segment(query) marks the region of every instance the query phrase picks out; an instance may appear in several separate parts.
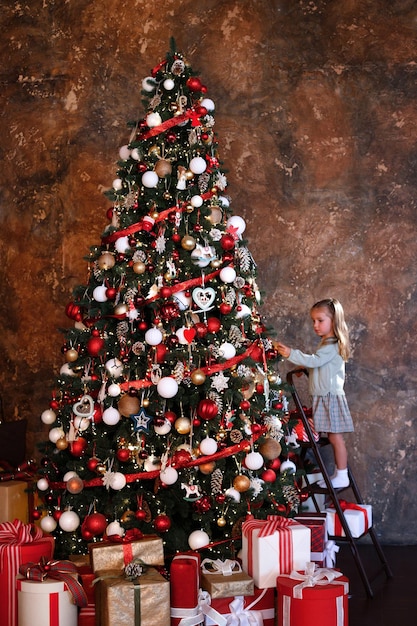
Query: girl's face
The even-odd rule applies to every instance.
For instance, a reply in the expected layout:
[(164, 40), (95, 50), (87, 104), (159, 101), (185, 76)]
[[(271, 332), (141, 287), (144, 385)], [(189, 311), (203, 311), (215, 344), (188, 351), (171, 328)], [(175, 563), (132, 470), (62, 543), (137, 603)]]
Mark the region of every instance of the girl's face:
[(313, 328), (316, 334), (323, 339), (334, 337), (333, 322), (332, 318), (329, 312), (326, 308), (319, 308), (311, 310), (311, 317), (313, 324)]

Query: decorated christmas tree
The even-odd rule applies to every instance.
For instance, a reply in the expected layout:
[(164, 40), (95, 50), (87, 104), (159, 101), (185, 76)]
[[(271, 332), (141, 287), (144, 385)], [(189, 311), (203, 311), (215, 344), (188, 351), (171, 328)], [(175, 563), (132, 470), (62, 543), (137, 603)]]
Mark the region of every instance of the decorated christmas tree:
[(277, 369), (278, 357), (260, 314), (261, 295), (256, 280), (256, 265), (244, 238), (245, 221), (232, 212), (214, 130), (215, 106), (204, 85), (172, 41), (170, 51), (142, 82), (144, 118), (130, 123), (130, 141), (120, 148), (117, 175), (106, 195), (111, 203), (101, 243), (90, 248), (88, 283), (76, 287), (65, 314), (75, 323), (64, 332), (63, 361), (49, 407), (41, 415), (42, 422), (50, 425), (49, 440), (43, 445), (37, 489), (42, 503), (38, 511), (43, 529), (55, 535), (57, 556), (86, 552), (88, 542), (157, 533), (163, 537), (167, 553), (211, 544), (219, 550), (240, 534), (240, 525), (248, 513), (263, 519), (269, 514), (292, 515), (299, 503), (293, 464), (288, 458), (286, 435), (290, 432), (286, 399)]

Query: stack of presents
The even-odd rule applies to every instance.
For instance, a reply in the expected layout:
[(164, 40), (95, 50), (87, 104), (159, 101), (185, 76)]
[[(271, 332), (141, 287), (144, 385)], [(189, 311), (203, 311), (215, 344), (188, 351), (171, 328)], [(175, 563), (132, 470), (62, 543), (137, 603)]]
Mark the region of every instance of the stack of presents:
[[(0, 482), (0, 624), (10, 626), (159, 626), (227, 625), (302, 626), (310, 622), (312, 615), (320, 615), (321, 626), (339, 626), (348, 624), (348, 579), (337, 569), (336, 554), (338, 548), (333, 539), (343, 533), (334, 510), (328, 509), (321, 513), (303, 512), (292, 520), (276, 515), (261, 521), (250, 516), (242, 523), (241, 548), (235, 559), (210, 559), (210, 548), (168, 556), (164, 554), (162, 538), (151, 535), (116, 543), (105, 540), (90, 544), (89, 555), (70, 556), (68, 560), (54, 560), (54, 538), (45, 534), (36, 524), (27, 523), (27, 483), (18, 481)], [(360, 536), (372, 523), (370, 506), (360, 505), (346, 511), (346, 518), (354, 536)]]

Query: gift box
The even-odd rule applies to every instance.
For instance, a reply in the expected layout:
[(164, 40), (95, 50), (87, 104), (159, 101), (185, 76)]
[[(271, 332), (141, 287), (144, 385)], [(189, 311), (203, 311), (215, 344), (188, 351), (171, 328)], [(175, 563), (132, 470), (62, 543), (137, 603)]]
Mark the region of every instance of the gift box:
[(324, 565), (326, 545), (328, 539), (327, 526), (327, 513), (302, 513), (294, 517), (295, 520), (304, 525), (309, 527), (311, 531), (311, 549), (310, 560), (322, 566)]
[(136, 541), (126, 542), (122, 542), (103, 541), (89, 545), (90, 562), (93, 571), (109, 569), (116, 570), (120, 570), (135, 558), (140, 558), (147, 565), (164, 565), (163, 543), (162, 539), (156, 536), (145, 536), (141, 539)]
[(243, 570), (254, 579), (255, 585), (260, 588), (275, 588), (277, 576), (282, 573), (289, 573), (294, 569), (304, 569), (306, 562), (310, 562), (310, 552), (311, 532), (309, 528), (289, 519), (279, 516), (269, 516), (267, 520), (261, 520), (251, 519), (244, 522), (242, 526), (242, 549), (241, 553)]
[(327, 569), (314, 569), (315, 564), (309, 563), (303, 572), (293, 572), (289, 575), (280, 575), (277, 579), (277, 606), (278, 626), (304, 626), (311, 623), (315, 615), (321, 626), (348, 626), (348, 598), (349, 580), (338, 571)]
[(275, 589), (260, 589), (255, 587), (253, 596), (240, 596), (211, 600), (211, 606), (203, 608), (206, 615), (204, 624), (207, 626), (223, 626), (227, 623), (228, 626), (237, 626), (245, 624), (264, 626), (275, 626)]
[(178, 626), (183, 618), (188, 619), (193, 618), (193, 622), (196, 624), (202, 623), (204, 619), (199, 606), (200, 571), (201, 565), (201, 558), (198, 552), (177, 554), (172, 561), (170, 569), (170, 582), (171, 626)]
[(95, 608), (95, 603), (86, 605), (88, 606), (81, 608), (78, 617), (78, 626), (95, 626), (96, 621)]
[(118, 570), (107, 570), (96, 572), (98, 581), (95, 585), (96, 591), (96, 626), (143, 626), (170, 625), (170, 583), (157, 572), (154, 568), (150, 567), (133, 582), (127, 578)]
[(11, 626), (17, 626), (17, 601), (16, 578), (19, 572), (19, 566), (28, 561), (39, 561), (43, 556), (48, 560), (52, 558), (54, 546), (54, 539), (49, 536), (45, 536), (40, 529), (16, 519), (12, 522), (7, 522), (0, 524), (0, 624)]
[(66, 585), (63, 581), (47, 579), (41, 582), (19, 578), (16, 580), (18, 596), (18, 626), (77, 626), (78, 614), (78, 606), (72, 601), (72, 597)]
[(212, 599), (225, 598), (235, 596), (250, 596), (254, 594), (254, 581), (247, 573), (242, 571), (240, 564), (236, 561), (227, 559), (226, 561), (206, 559), (202, 561), (201, 584), (202, 589), (208, 592)]
[[(372, 525), (372, 505), (350, 503), (343, 500), (340, 500), (339, 502), (344, 514), (345, 519), (352, 535), (352, 537), (357, 538), (367, 532)], [(345, 537), (345, 533), (338, 515), (333, 507), (330, 507), (325, 510), (328, 516), (328, 534), (331, 536)]]
[(11, 521), (18, 519), (24, 523), (28, 523), (29, 519), (28, 498), (28, 484), (23, 481), (12, 480), (11, 481), (0, 484), (0, 523)]

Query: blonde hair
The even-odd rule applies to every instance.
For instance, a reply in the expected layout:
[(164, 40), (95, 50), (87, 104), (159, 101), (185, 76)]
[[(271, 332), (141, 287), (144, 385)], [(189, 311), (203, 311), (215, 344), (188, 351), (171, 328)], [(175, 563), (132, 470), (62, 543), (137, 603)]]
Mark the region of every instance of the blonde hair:
[(337, 340), (340, 354), (344, 361), (347, 361), (350, 355), (350, 344), (348, 327), (345, 321), (344, 311), (342, 305), (338, 300), (331, 298), (316, 302), (310, 310), (326, 308), (332, 320), (334, 333)]

